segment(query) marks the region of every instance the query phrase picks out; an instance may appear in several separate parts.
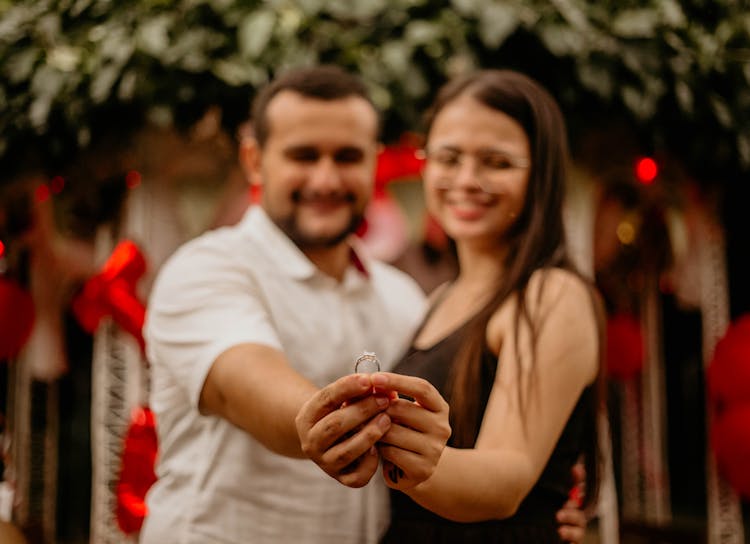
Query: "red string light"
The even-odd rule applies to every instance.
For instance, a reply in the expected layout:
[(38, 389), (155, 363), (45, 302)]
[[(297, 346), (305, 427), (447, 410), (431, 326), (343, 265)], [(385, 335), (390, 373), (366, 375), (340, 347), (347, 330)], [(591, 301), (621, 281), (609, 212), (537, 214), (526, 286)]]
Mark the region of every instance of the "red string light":
[(125, 178), (126, 184), (129, 189), (133, 189), (140, 185), (142, 180), (141, 174), (138, 171), (132, 170), (127, 173)]
[(650, 184), (654, 181), (658, 174), (658, 166), (655, 160), (649, 157), (641, 157), (637, 159), (635, 167), (635, 174), (638, 181), (644, 184)]
[(50, 189), (53, 194), (59, 194), (63, 190), (65, 183), (65, 179), (61, 176), (54, 176), (51, 180), (49, 185)]
[(40, 203), (47, 201), (50, 197), (51, 192), (50, 191), (50, 187), (46, 184), (40, 184), (35, 191), (35, 202)]

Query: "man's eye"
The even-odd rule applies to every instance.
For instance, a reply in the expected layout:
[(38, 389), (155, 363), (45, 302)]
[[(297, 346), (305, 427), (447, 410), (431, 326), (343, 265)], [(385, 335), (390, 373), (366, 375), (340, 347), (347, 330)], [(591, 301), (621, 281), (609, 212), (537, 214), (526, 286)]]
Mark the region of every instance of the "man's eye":
[(287, 153), (287, 157), (292, 160), (297, 162), (308, 163), (316, 162), (319, 158), (319, 154), (313, 150), (298, 149), (300, 150), (292, 150)]
[(334, 159), (336, 163), (341, 164), (353, 164), (363, 161), (364, 154), (361, 150), (357, 149), (345, 149), (336, 153)]
[(460, 160), (458, 154), (450, 153), (438, 153), (433, 156), (433, 160), (438, 164), (442, 166), (451, 167), (458, 165)]

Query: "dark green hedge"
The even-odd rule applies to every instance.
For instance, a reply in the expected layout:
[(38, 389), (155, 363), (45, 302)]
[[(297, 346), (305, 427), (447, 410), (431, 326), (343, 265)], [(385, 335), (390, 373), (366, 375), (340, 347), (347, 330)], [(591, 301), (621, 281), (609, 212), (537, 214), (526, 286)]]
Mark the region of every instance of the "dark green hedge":
[(536, 76), (560, 99), (575, 139), (587, 131), (623, 124), (634, 129), (645, 152), (671, 151), (699, 178), (711, 181), (750, 170), (750, 15), (742, 0), (516, 0), (503, 2), (495, 0), (147, 0), (120, 2), (113, 0), (0, 0), (0, 156), (5, 174), (25, 165), (22, 157), (51, 169), (74, 159), (83, 148), (125, 137), (147, 119), (187, 127), (211, 104), (222, 105), (224, 124), (231, 130), (244, 117), (254, 89), (284, 67), (315, 62), (335, 62), (360, 72), (373, 90), (376, 101), (386, 110), (386, 139), (418, 125), (419, 113), (437, 86), (449, 75), (473, 66), (510, 66)]

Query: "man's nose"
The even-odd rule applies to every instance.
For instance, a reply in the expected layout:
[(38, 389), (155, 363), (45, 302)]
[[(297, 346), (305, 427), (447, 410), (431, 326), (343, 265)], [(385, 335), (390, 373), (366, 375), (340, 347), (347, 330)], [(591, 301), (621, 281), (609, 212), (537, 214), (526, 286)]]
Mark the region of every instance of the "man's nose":
[(341, 182), (341, 177), (339, 168), (333, 158), (326, 156), (322, 156), (315, 164), (310, 174), (310, 182), (316, 189), (338, 188)]

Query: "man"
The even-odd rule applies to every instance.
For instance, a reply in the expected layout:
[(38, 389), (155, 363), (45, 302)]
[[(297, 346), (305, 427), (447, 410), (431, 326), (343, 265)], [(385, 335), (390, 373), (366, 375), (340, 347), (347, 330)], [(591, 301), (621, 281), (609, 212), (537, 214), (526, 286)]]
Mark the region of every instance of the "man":
[[(398, 270), (369, 260), (350, 245), (350, 236), (360, 223), (372, 191), (378, 144), (378, 116), (359, 80), (332, 66), (290, 72), (264, 89), (256, 99), (253, 112), (255, 139), (242, 151), (254, 184), (263, 184), (261, 205), (252, 207), (238, 225), (207, 233), (178, 250), (163, 268), (152, 291), (145, 330), (152, 372), (151, 405), (157, 417), (160, 451), (158, 480), (147, 497), (149, 513), (141, 535), (141, 542), (375, 542), (387, 524), (387, 493), (380, 477), (360, 489), (343, 486), (364, 486), (377, 469), (377, 456), (371, 446), (391, 425), (386, 415), (370, 420), (364, 429), (338, 447), (325, 470), (337, 479), (330, 478), (303, 456), (293, 421), (301, 405), (321, 386), (353, 371), (355, 358), (365, 350), (376, 352), (386, 370), (405, 348), (426, 306), (417, 284)], [(368, 395), (341, 433), (382, 410), (374, 396)], [(358, 382), (355, 375), (345, 383), (341, 399), (373, 389), (368, 377)], [(351, 462), (364, 452), (361, 462), (352, 468)]]
[[(261, 204), (250, 209), (238, 225), (207, 233), (179, 249), (163, 268), (152, 290), (145, 332), (152, 372), (151, 406), (156, 415), (160, 451), (156, 483), (146, 497), (149, 511), (141, 536), (141, 543), (272, 542), (351, 543), (376, 542), (388, 524), (387, 488), (379, 475), (376, 442), (390, 427), (387, 396), (369, 392), (393, 389), (418, 397), (425, 418), (448, 409), (435, 390), (415, 378), (380, 375), (374, 377), (351, 375), (356, 357), (366, 350), (375, 352), (387, 371), (404, 351), (425, 311), (425, 299), (415, 282), (395, 268), (370, 260), (355, 248), (350, 237), (360, 223), (372, 191), (378, 144), (378, 116), (361, 81), (335, 67), (319, 67), (288, 72), (259, 92), (253, 107), (254, 138), (240, 152), (252, 182), (263, 185)], [(331, 442), (316, 452), (317, 466), (304, 458), (295, 426), (297, 411), (322, 386), (337, 380), (325, 389), (330, 399), (320, 422), (330, 428)], [(447, 437), (439, 427), (420, 438), (422, 467), (434, 466)], [(430, 471), (409, 471), (425, 479)]]

